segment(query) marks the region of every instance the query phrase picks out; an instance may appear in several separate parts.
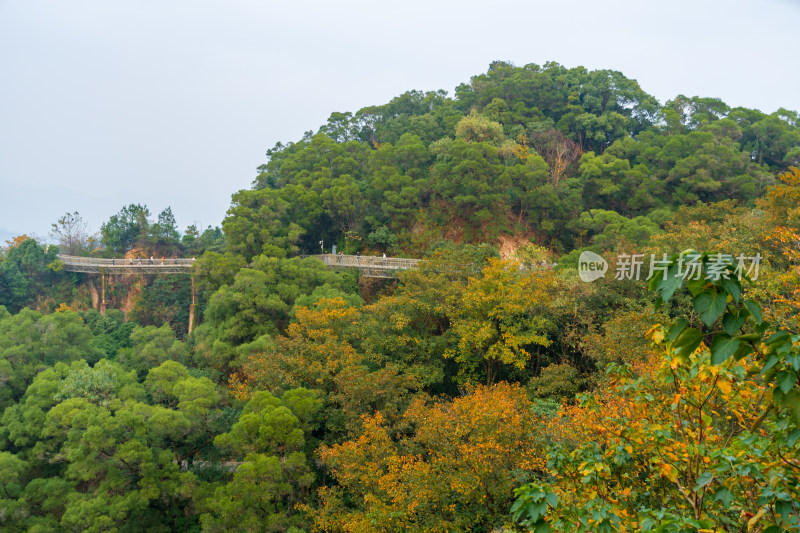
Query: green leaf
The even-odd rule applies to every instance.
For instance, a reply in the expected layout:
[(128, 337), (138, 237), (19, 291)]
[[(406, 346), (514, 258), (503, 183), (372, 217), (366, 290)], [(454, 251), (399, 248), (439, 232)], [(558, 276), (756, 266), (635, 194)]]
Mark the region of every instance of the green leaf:
[(713, 474), (709, 471), (705, 471), (697, 478), (697, 482), (694, 488), (694, 491), (698, 491), (703, 487), (710, 483), (713, 478)]
[(774, 345), (782, 344), (788, 341), (789, 342), (791, 341), (789, 333), (785, 329), (772, 334), (766, 341), (766, 344), (771, 346)]
[(800, 426), (800, 393), (797, 389), (793, 389), (784, 395), (781, 401), (781, 404), (788, 407), (794, 419), (796, 425)]
[(800, 438), (800, 429), (795, 429), (795, 430), (791, 432), (787, 438), (787, 442), (788, 446), (792, 447)]
[(702, 278), (696, 279), (692, 279), (688, 280), (686, 284), (687, 288), (691, 292), (692, 296), (696, 296), (701, 293), (708, 290), (711, 285), (708, 279)]
[(552, 492), (547, 492), (545, 497), (548, 503), (552, 508), (556, 508), (557, 507), (558, 499), (558, 495)]
[(701, 342), (703, 337), (702, 333), (697, 328), (688, 328), (679, 336), (673, 345), (674, 348), (678, 348), (678, 356), (684, 359), (688, 359), (689, 355), (695, 351)]
[(738, 349), (734, 355), (735, 360), (739, 360), (743, 358), (747, 355), (754, 351), (754, 348), (748, 344), (744, 343), (740, 343), (740, 345)]
[(668, 531), (674, 531), (674, 529), (672, 529), (672, 525), (674, 524), (674, 520), (667, 520), (662, 522), (660, 526), (655, 529), (654, 533), (665, 533)]
[(776, 355), (770, 355), (767, 359), (761, 371), (761, 374), (764, 375), (778, 363), (781, 359)]
[(735, 336), (739, 331), (745, 322), (747, 317), (742, 314), (728, 312), (724, 314), (722, 323), (724, 331), (731, 336)]
[(779, 501), (774, 504), (775, 509), (781, 517), (784, 522), (788, 519), (790, 513), (792, 512), (793, 508), (792, 502), (788, 501)]
[(670, 328), (667, 333), (665, 337), (665, 342), (672, 344), (678, 336), (688, 325), (688, 321), (684, 318), (679, 318)]
[(751, 300), (745, 300), (744, 305), (754, 318), (757, 324), (761, 324), (763, 319), (763, 318), (760, 306), (755, 302)]
[[(516, 522), (522, 514), (522, 506), (526, 505), (526, 501), (518, 497), (511, 506), (510, 511)], [(519, 494), (519, 489), (515, 490), (515, 494)]]
[(783, 393), (787, 393), (793, 388), (797, 381), (796, 375), (793, 371), (789, 370), (784, 370), (778, 374), (777, 379), (778, 384), (780, 388)]
[(650, 290), (654, 290), (661, 293), (661, 301), (665, 302), (669, 300), (677, 289), (681, 286), (683, 280), (682, 276), (678, 276), (678, 266), (676, 265), (668, 267), (666, 280), (661, 276), (657, 276), (650, 280), (649, 286)]
[(710, 308), (713, 303), (714, 298), (714, 294), (708, 290), (697, 295), (693, 300), (693, 304), (695, 308), (698, 313), (702, 313), (706, 312)]
[(722, 487), (716, 491), (714, 495), (714, 501), (719, 501), (726, 509), (730, 506), (734, 499), (732, 492), (728, 488)]
[(714, 365), (720, 365), (733, 355), (738, 349), (740, 345), (740, 341), (725, 334), (718, 334), (713, 340), (711, 346), (711, 363)]
[(755, 331), (763, 335), (771, 326), (771, 325), (768, 321), (764, 320), (762, 320), (762, 322), (754, 327)]
[(731, 279), (724, 279), (724, 277), (721, 281), (721, 285), (724, 290), (729, 294), (738, 305), (741, 295), (741, 289), (740, 285), (737, 280)]
[(694, 308), (700, 313), (702, 321), (710, 328), (719, 318), (725, 310), (727, 302), (727, 297), (725, 293), (721, 293), (713, 294), (709, 292), (703, 292), (694, 299)]

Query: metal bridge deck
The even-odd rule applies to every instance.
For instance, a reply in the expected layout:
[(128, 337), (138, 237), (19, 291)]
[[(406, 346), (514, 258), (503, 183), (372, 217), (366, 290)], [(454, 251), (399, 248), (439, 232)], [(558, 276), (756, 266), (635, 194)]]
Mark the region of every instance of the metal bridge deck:
[(335, 269), (358, 268), (362, 276), (382, 278), (395, 278), (400, 270), (416, 269), (419, 263), (419, 259), (395, 258), (366, 256), (340, 255), (325, 254), (312, 256), (321, 260), (330, 268)]
[(195, 261), (194, 259), (172, 259), (162, 258), (147, 259), (119, 259), (91, 258), (75, 256), (59, 255), (66, 271), (103, 274), (190, 274), (191, 268)]
[[(155, 258), (151, 259), (118, 259), (92, 258), (64, 255), (58, 255), (66, 271), (101, 274), (190, 274), (194, 259)], [(320, 260), (330, 268), (334, 269), (357, 268), (364, 277), (391, 278), (396, 277), (398, 271), (418, 268), (419, 259), (389, 258), (366, 256), (324, 254), (311, 256)]]

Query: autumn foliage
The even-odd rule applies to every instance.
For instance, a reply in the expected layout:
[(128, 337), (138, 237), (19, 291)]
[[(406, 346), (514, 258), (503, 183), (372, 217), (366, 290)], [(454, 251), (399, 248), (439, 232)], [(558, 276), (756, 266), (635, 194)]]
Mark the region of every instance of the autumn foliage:
[(505, 514), (512, 501), (512, 489), (531, 472), (543, 469), (544, 461), (537, 435), (540, 421), (531, 412), (531, 404), (521, 387), (502, 382), (490, 387), (476, 386), (461, 397), (429, 403), (419, 399), (412, 403), (397, 427), (391, 427), (380, 413), (365, 419), (363, 432), (357, 439), (320, 449), (321, 458), (338, 484), (320, 489), (320, 508), (307, 507), (316, 530), (334, 532), (418, 531), (423, 532), (486, 530), (495, 525), (497, 517)]
[[(570, 432), (560, 434), (548, 452), (548, 484), (531, 483), (519, 489), (513, 511), (516, 519), (533, 531), (740, 531), (796, 531), (800, 526), (796, 502), (800, 494), (797, 442), (800, 438), (800, 360), (798, 338), (782, 330), (762, 337), (771, 328), (757, 303), (742, 298), (742, 288), (736, 280), (725, 276), (715, 281), (704, 278), (686, 282), (701, 323), (692, 328), (686, 319), (678, 319), (669, 328), (657, 324), (648, 333), (658, 352), (645, 364), (609, 365), (604, 387), (582, 397), (579, 406), (561, 409), (560, 419), (571, 421), (574, 437), (577, 428), (585, 428), (584, 439), (570, 441)], [(650, 282), (663, 301), (669, 300), (682, 283), (672, 276)]]

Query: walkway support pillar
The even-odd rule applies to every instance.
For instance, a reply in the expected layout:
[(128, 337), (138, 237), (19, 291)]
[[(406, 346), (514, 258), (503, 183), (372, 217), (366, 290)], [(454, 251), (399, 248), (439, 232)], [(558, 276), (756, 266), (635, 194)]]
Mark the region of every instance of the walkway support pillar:
[(187, 334), (191, 334), (194, 325), (195, 319), (196, 296), (195, 283), (195, 278), (193, 273), (191, 276), (191, 302), (189, 312), (189, 316), (188, 329)]
[(104, 315), (106, 309), (105, 294), (106, 276), (103, 268), (100, 270), (101, 280), (101, 296), (99, 309), (100, 313)]

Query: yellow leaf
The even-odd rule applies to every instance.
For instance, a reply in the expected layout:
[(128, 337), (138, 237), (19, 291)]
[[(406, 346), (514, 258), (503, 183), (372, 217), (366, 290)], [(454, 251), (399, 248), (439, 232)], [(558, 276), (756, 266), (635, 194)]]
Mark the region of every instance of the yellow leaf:
[(763, 507), (759, 512), (748, 521), (748, 530), (752, 529), (753, 527), (760, 519), (765, 513), (767, 511), (767, 507)]

